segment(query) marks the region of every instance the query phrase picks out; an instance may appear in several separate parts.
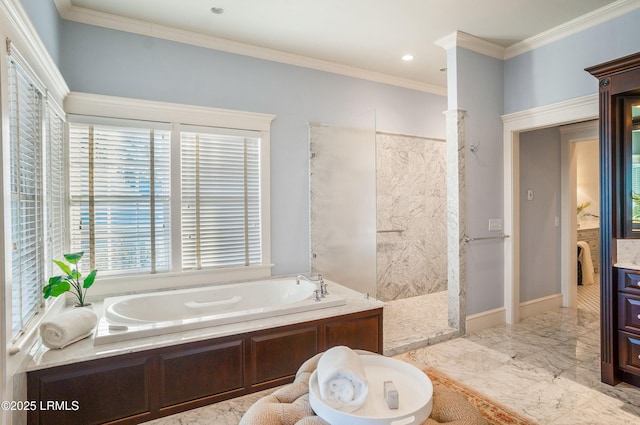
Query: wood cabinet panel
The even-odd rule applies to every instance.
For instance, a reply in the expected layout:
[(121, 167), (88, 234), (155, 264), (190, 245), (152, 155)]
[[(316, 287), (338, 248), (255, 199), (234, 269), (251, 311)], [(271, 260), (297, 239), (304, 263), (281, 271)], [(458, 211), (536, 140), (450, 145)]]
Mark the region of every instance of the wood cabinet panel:
[(251, 337), (251, 351), (250, 358), (252, 374), (251, 383), (258, 384), (282, 378), (293, 378), (301, 364), (306, 360), (319, 352), (318, 339), (318, 326), (311, 326), (298, 329), (288, 330), (271, 334)]
[(381, 353), (382, 351), (382, 329), (380, 316), (376, 315), (369, 315), (362, 317), (357, 317), (347, 320), (334, 321), (330, 322), (325, 325), (326, 343), (325, 349), (340, 345), (346, 345), (353, 349), (359, 349)]
[[(150, 356), (131, 358), (115, 358), (81, 363), (28, 374), (28, 400), (37, 400), (39, 406), (45, 406), (28, 414), (28, 424), (57, 425), (84, 425), (99, 424), (141, 414), (149, 414), (152, 409), (150, 397), (152, 362)], [(45, 407), (52, 402), (65, 402), (67, 406), (63, 409)], [(78, 408), (74, 410), (74, 401)]]
[(618, 269), (618, 290), (623, 291), (628, 293), (640, 295), (640, 271), (629, 270), (625, 269)]
[(243, 350), (244, 346), (243, 339), (224, 342), (208, 341), (204, 343), (191, 344), (186, 347), (171, 348), (168, 352), (159, 354), (160, 396), (160, 407), (165, 407), (188, 401), (215, 395), (244, 387)]
[(619, 294), (618, 315), (619, 329), (631, 332), (636, 332), (640, 334), (640, 296), (635, 296), (623, 294)]
[(618, 340), (619, 344), (619, 351), (620, 367), (635, 374), (640, 373), (640, 336), (625, 332), (619, 332)]

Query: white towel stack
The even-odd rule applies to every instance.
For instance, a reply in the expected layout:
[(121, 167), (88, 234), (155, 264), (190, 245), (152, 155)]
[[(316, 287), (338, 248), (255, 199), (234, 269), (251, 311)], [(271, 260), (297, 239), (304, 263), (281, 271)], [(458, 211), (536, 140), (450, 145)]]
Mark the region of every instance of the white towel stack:
[(346, 346), (337, 346), (326, 351), (321, 357), (318, 363), (317, 370), (318, 385), (321, 397), (325, 403), (336, 409), (350, 413), (355, 411), (363, 405), (367, 397), (368, 391), (368, 384), (366, 375), (359, 355)]
[(90, 336), (97, 323), (98, 317), (90, 308), (80, 307), (68, 310), (56, 316), (51, 320), (42, 322), (39, 329), (43, 344), (47, 347), (53, 349), (61, 349), (73, 343)]

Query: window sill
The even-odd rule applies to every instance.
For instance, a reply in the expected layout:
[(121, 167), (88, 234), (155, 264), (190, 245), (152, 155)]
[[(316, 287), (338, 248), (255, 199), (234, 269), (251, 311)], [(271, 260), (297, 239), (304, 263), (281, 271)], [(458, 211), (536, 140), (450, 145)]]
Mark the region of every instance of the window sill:
[(11, 344), (8, 350), (9, 356), (14, 356), (18, 353), (28, 351), (24, 348), (30, 348), (33, 344), (38, 336), (39, 327), (45, 318), (62, 310), (66, 304), (66, 296), (62, 296), (46, 302), (44, 307), (42, 307), (27, 325), (27, 329)]

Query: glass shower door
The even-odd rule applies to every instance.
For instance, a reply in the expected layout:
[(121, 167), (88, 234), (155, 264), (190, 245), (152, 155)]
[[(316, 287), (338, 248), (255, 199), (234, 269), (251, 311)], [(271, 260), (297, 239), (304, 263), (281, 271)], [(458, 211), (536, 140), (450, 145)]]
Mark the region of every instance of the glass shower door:
[(371, 125), (352, 127), (310, 124), (310, 212), (311, 234), (311, 270), (313, 275), (321, 274), (328, 279), (372, 297), (376, 297), (376, 146), (375, 118), (368, 120)]

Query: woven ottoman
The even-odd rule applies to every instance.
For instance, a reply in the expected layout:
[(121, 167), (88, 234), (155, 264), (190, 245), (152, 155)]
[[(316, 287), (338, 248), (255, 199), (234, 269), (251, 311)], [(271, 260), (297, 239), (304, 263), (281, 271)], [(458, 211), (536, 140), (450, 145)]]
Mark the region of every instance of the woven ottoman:
[[(314, 414), (309, 401), (309, 380), (311, 375), (316, 368), (322, 353), (319, 353), (305, 362), (299, 369), (293, 383), (283, 386), (271, 394), (260, 399), (249, 408), (240, 421), (240, 425), (327, 425), (328, 423)], [(434, 384), (432, 413), (424, 425), (446, 424), (455, 425), (484, 425), (488, 424), (478, 410), (461, 395), (446, 387), (438, 384)]]

